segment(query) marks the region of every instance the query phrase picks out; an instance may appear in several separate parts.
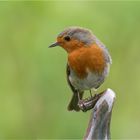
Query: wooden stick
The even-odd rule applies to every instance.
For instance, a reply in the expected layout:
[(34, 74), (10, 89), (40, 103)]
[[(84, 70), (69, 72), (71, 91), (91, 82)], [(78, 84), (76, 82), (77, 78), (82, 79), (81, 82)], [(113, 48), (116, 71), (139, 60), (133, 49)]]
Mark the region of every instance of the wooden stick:
[(84, 140), (109, 140), (110, 138), (110, 126), (111, 116), (114, 100), (115, 102), (115, 93), (110, 89), (108, 89), (102, 93), (101, 96), (96, 103), (93, 109), (93, 113), (92, 111), (91, 116), (89, 123)]

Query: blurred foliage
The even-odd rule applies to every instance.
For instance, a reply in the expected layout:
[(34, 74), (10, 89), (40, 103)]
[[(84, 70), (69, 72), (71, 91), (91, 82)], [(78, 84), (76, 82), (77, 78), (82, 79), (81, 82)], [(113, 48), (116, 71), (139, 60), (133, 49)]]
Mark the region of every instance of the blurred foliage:
[(124, 139), (129, 138), (140, 138), (139, 130), (140, 130), (140, 78), (139, 74), (140, 70), (140, 27), (140, 2), (130, 2), (120, 1), (116, 2), (78, 1), (66, 1), (26, 2), (4, 2), (0, 1), (0, 51), (0, 103), (0, 138), (53, 138), (58, 139), (71, 138), (82, 138), (84, 134), (88, 124), (90, 112), (86, 113), (81, 112), (79, 113), (67, 111), (67, 105), (72, 94), (66, 82), (65, 71), (65, 67), (67, 59), (67, 54), (60, 48), (48, 49), (48, 46), (55, 41), (57, 34), (62, 31), (65, 27), (72, 26), (80, 26), (90, 28), (95, 34), (108, 48), (112, 56), (113, 62), (110, 74), (106, 81), (100, 89), (100, 91), (110, 87), (116, 92), (117, 98), (113, 111), (111, 127), (112, 138), (120, 138)]

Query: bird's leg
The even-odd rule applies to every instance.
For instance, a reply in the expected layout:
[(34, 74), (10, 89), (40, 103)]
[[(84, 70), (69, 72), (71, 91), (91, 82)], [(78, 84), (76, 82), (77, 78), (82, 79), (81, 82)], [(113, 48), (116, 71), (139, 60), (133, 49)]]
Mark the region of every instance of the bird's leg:
[(92, 98), (92, 93), (90, 88), (89, 92), (90, 90), (90, 95)]
[(86, 109), (84, 98), (83, 100), (80, 96), (80, 93), (78, 91), (78, 101), (79, 99), (78, 104), (79, 108), (84, 112), (88, 111)]
[(78, 91), (78, 101), (80, 102), (81, 101), (80, 94)]

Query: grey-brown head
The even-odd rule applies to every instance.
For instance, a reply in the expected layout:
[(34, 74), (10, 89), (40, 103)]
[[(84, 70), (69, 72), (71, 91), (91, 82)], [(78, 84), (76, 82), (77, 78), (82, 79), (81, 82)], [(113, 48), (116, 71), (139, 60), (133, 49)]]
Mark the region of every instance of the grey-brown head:
[(70, 27), (68, 28), (67, 28), (63, 31), (57, 36), (57, 42), (51, 45), (50, 47), (60, 46), (66, 50), (68, 52), (70, 52), (80, 47), (88, 46), (94, 43), (95, 41), (95, 37), (90, 30), (84, 28), (78, 27)]

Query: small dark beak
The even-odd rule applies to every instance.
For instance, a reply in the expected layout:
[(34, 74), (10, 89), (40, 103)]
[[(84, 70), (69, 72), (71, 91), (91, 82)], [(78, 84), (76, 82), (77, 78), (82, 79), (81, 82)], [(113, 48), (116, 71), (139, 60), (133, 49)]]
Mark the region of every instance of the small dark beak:
[(56, 42), (52, 44), (48, 47), (50, 48), (58, 46), (60, 46), (58, 42)]

